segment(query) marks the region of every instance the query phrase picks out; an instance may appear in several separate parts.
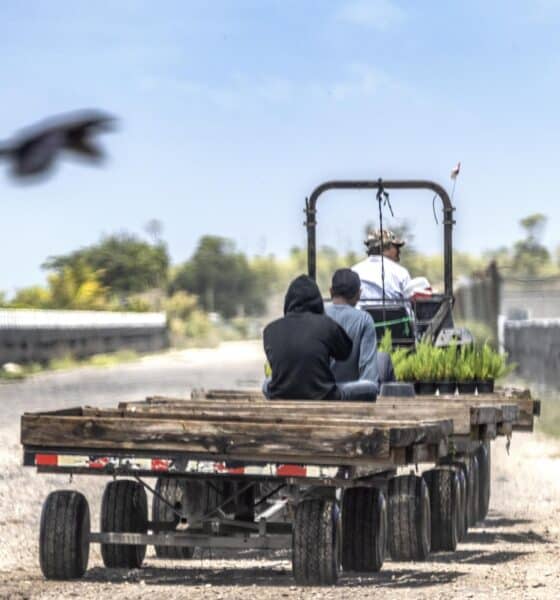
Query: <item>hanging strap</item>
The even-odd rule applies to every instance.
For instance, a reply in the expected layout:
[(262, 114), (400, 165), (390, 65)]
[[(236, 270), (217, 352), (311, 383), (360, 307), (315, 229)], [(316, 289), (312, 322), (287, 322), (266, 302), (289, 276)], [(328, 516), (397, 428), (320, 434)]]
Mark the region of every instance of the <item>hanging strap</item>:
[(377, 322), (373, 323), (375, 328), (384, 327), (392, 325), (411, 322), (412, 319), (408, 316), (407, 317), (403, 317), (396, 319)]

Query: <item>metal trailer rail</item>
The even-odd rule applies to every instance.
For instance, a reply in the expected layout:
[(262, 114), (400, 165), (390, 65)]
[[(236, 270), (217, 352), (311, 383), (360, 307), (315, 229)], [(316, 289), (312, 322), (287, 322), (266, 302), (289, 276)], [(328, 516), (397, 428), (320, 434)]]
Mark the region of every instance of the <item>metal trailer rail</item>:
[[(320, 197), (328, 191), (337, 190), (377, 190), (377, 196), (387, 194), (387, 190), (428, 190), (435, 193), (441, 201), (443, 209), (444, 265), (444, 293), (432, 296), (435, 303), (431, 308), (425, 306), (422, 310), (422, 315), (420, 319), (415, 308), (416, 324), (422, 329), (417, 332), (427, 339), (435, 340), (443, 327), (453, 328), (452, 307), (454, 302), (453, 289), (453, 258), (452, 233), (455, 222), (453, 218), (454, 208), (447, 192), (441, 185), (429, 180), (384, 180), (380, 178), (376, 180), (336, 180), (324, 182), (315, 188), (305, 203), (307, 242), (308, 273), (311, 278), (316, 279), (316, 249), (317, 205)], [(381, 317), (374, 316), (375, 320), (385, 324), (387, 321), (386, 310), (397, 310), (398, 319), (406, 317), (407, 313), (404, 304), (393, 301), (386, 302), (384, 298), (380, 303), (369, 303), (361, 308), (371, 313), (377, 309), (381, 310)], [(404, 346), (414, 344), (414, 336), (404, 335), (404, 337), (398, 335), (392, 339), (397, 346)], [(456, 337), (460, 332), (453, 332)], [(428, 313), (424, 314), (427, 308)]]
[(309, 276), (315, 279), (316, 273), (316, 217), (317, 203), (321, 195), (330, 190), (377, 190), (382, 189), (386, 190), (397, 189), (420, 190), (429, 190), (435, 193), (440, 199), (443, 205), (444, 219), (443, 223), (444, 231), (444, 277), (445, 295), (452, 299), (453, 294), (452, 229), (455, 223), (453, 216), (454, 208), (447, 192), (441, 185), (429, 180), (379, 180), (336, 180), (325, 182), (316, 187), (306, 201), (306, 224), (308, 239), (308, 270)]
[[(147, 544), (154, 544), (158, 557), (191, 558), (195, 548), (292, 549), (293, 574), (299, 584), (335, 584), (340, 571), (378, 571), (382, 566), (387, 549), (395, 560), (421, 560), (440, 550), (454, 550), (470, 526), (485, 515), (489, 493), (489, 442), (497, 435), (508, 434), (520, 417), (519, 407), (502, 399), (494, 404), (483, 398), (464, 400), (455, 398), (423, 399), (381, 398), (378, 403), (266, 401), (253, 392), (228, 390), (194, 394), (192, 399), (152, 397), (143, 402), (123, 402), (115, 409), (79, 408), (23, 415), (21, 434), (25, 465), (36, 467), (37, 472), (111, 476), (102, 500), (100, 532), (91, 532), (87, 499), (76, 491), (55, 491), (46, 498), (41, 517), (40, 562), (45, 577), (63, 579), (79, 577), (86, 571), (90, 544), (99, 542), (106, 567), (141, 567)], [(147, 491), (153, 495), (151, 519), (148, 515)], [(158, 478), (155, 488), (145, 481), (146, 476)]]

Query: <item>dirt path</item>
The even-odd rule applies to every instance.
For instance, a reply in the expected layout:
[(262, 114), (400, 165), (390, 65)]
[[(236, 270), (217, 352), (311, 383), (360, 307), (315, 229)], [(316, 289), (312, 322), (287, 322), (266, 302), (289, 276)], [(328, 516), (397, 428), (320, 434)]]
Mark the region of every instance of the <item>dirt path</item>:
[(509, 457), (503, 439), (493, 444), (493, 487), (489, 518), (472, 531), (457, 552), (436, 554), (426, 563), (386, 563), (379, 575), (343, 576), (337, 588), (297, 588), (293, 584), (288, 553), (263, 553), (196, 555), (193, 560), (173, 562), (157, 560), (149, 548), (144, 569), (131, 571), (108, 571), (103, 568), (97, 546), (92, 546), (89, 569), (84, 579), (77, 582), (45, 582), (37, 565), (38, 521), (42, 502), (50, 491), (65, 486), (85, 492), (93, 512), (93, 523), (98, 522), (98, 509), (105, 478), (79, 477), (70, 485), (67, 477), (38, 475), (31, 469), (22, 469), (18, 440), (18, 416), (22, 411), (82, 404), (113, 405), (120, 400), (135, 399), (156, 391), (183, 395), (188, 387), (218, 387), (254, 384), (263, 372), (259, 344), (226, 344), (218, 351), (190, 351), (154, 357), (132, 365), (123, 365), (106, 370), (85, 369), (78, 372), (53, 374), (17, 384), (0, 386), (0, 598), (58, 598), (65, 597), (126, 599), (131, 598), (244, 598), (366, 598), (560, 598), (560, 443), (540, 435), (514, 434)]

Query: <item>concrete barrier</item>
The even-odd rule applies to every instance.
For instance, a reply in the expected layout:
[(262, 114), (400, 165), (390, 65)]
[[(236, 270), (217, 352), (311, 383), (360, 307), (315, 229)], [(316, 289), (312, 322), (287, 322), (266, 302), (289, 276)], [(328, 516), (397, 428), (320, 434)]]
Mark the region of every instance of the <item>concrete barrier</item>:
[(532, 319), (520, 321), (505, 321), (504, 325), (503, 338), (504, 349), (508, 352), (510, 359), (518, 364), (518, 374), (528, 380), (545, 385), (560, 388), (560, 319)]
[(23, 363), (28, 362), (38, 362), (45, 363), (53, 358), (70, 354), (77, 358), (84, 358), (95, 354), (113, 352), (123, 349), (130, 349), (140, 352), (148, 352), (160, 350), (168, 346), (168, 333), (165, 313), (130, 313), (95, 311), (66, 311), (19, 309), (0, 309), (0, 365), (9, 362)]

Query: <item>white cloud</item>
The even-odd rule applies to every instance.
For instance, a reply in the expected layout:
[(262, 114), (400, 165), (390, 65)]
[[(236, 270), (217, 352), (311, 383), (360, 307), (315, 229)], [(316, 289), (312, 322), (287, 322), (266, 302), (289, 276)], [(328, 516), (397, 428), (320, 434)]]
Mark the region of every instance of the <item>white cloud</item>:
[(354, 64), (346, 67), (340, 77), (325, 81), (315, 80), (298, 81), (279, 77), (251, 78), (238, 74), (234, 75), (222, 84), (216, 85), (201, 81), (176, 79), (162, 81), (146, 78), (140, 83), (145, 92), (165, 86), (172, 88), (173, 92), (198, 101), (207, 102), (221, 109), (234, 110), (254, 103), (268, 105), (286, 105), (306, 99), (311, 102), (332, 103), (349, 102), (372, 97), (378, 94), (382, 88), (385, 92), (389, 89), (404, 91), (403, 86), (375, 67), (364, 64)]
[(398, 25), (406, 19), (406, 12), (392, 0), (350, 0), (343, 3), (337, 14), (338, 20), (351, 24), (381, 30), (386, 30)]
[(532, 0), (526, 5), (529, 12), (529, 19), (535, 22), (548, 24), (552, 21), (556, 23), (560, 14), (560, 0)]
[(351, 75), (337, 82), (332, 85), (332, 94), (334, 99), (338, 101), (344, 101), (352, 98), (369, 97), (375, 95), (384, 84), (389, 82), (389, 78), (381, 72), (367, 65), (352, 65), (349, 70)]

